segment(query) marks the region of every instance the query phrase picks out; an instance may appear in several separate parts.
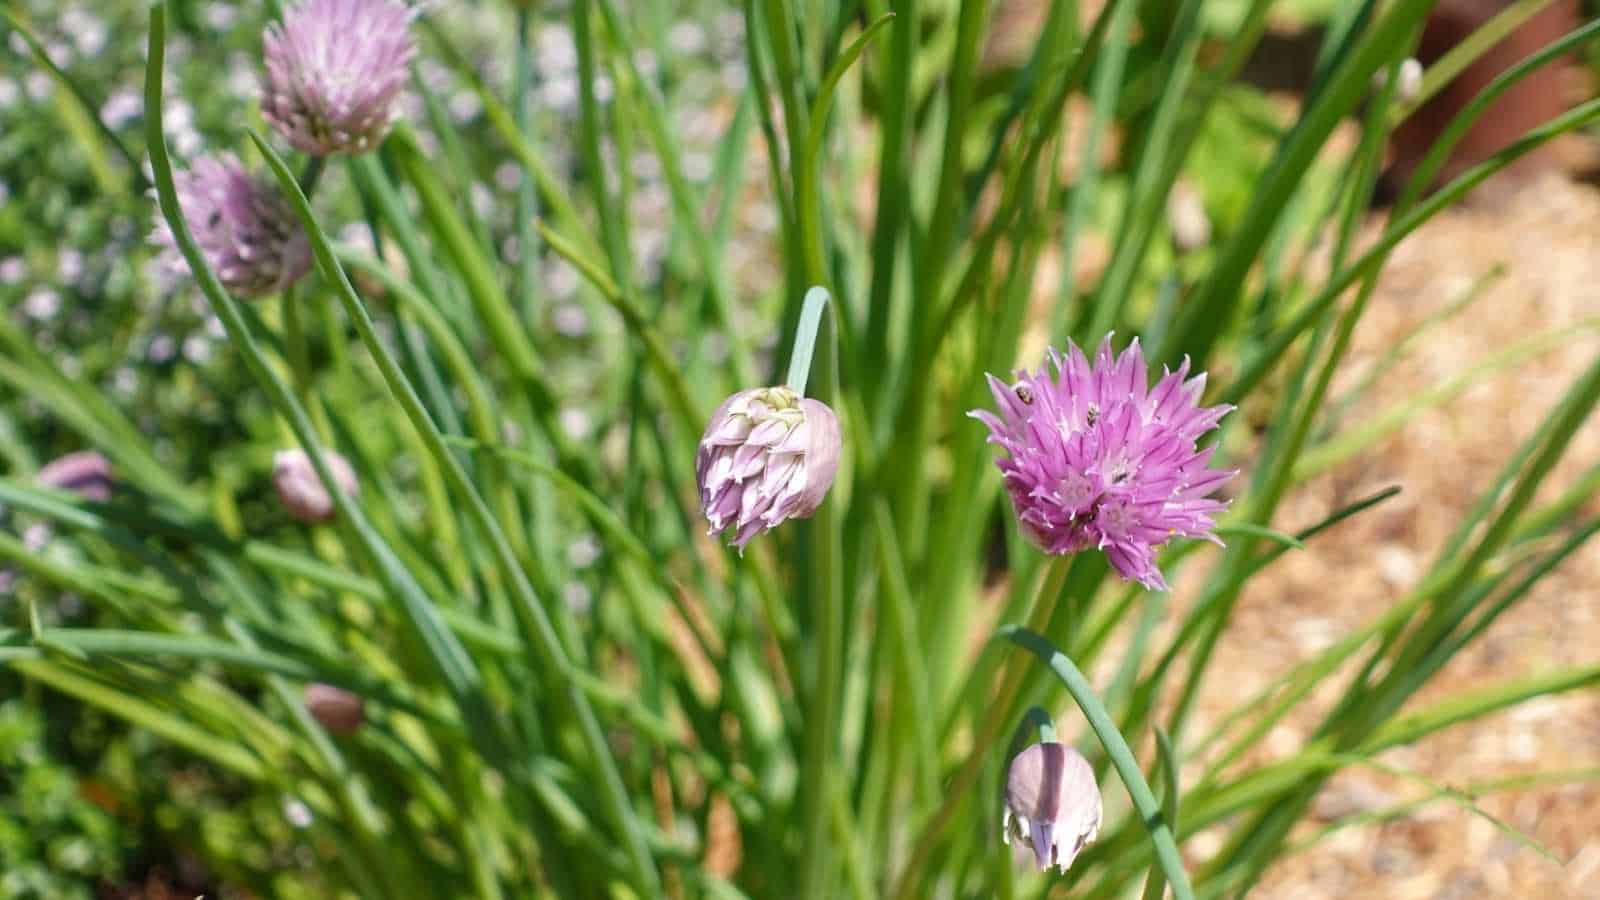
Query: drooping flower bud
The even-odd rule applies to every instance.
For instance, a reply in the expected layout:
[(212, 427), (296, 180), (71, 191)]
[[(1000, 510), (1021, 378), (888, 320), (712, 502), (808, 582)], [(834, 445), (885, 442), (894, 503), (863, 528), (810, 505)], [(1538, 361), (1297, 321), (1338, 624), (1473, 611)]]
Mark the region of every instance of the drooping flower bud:
[(821, 504), (836, 475), (841, 443), (838, 421), (832, 410), (820, 401), (801, 397), (788, 387), (746, 389), (729, 397), (713, 415), (700, 442), (696, 465), (702, 508), (713, 535), (733, 527), (733, 545), (741, 549), (756, 535), (789, 519), (809, 516)]
[[(274, 459), (273, 483), (280, 500), (293, 517), (303, 522), (314, 523), (327, 521), (333, 517), (335, 510), (334, 503), (306, 453), (301, 449), (295, 448), (276, 452)], [(360, 491), (355, 472), (346, 459), (336, 452), (324, 450), (324, 455), (336, 481), (347, 496), (356, 497)]]
[(1188, 360), (1148, 389), (1146, 364), (1136, 338), (1120, 356), (1113, 353), (1109, 334), (1090, 361), (1070, 342), (1067, 354), (1049, 351), (1055, 374), (1044, 368), (1035, 373), (1021, 373), (1015, 386), (988, 377), (999, 415), (980, 409), (969, 414), (990, 428), (989, 440), (1008, 454), (996, 462), (1025, 534), (1049, 554), (1068, 554), (1098, 548), (1122, 577), (1154, 590), (1167, 590), (1167, 584), (1155, 561), (1156, 552), (1174, 537), (1198, 537), (1215, 541), (1213, 517), (1227, 505), (1209, 496), (1237, 472), (1208, 468), (1215, 447), (1198, 448), (1197, 441), (1215, 427), (1232, 406), (1199, 406), (1206, 375), (1189, 378)]
[(358, 695), (338, 687), (322, 683), (311, 683), (306, 686), (304, 693), (304, 704), (313, 717), (330, 733), (343, 736), (354, 734), (364, 722), (364, 699)]
[[(297, 216), (276, 183), (264, 176), (251, 176), (233, 154), (198, 159), (189, 170), (175, 173), (176, 192), (183, 215), (207, 264), (229, 292), (248, 299), (282, 291), (309, 271), (311, 260), (310, 246)], [(167, 263), (175, 270), (188, 273), (187, 262), (182, 258), (168, 224), (163, 219), (157, 225), (153, 240), (165, 248)]]
[(1096, 838), (1102, 817), (1102, 800), (1091, 766), (1075, 749), (1060, 743), (1043, 742), (1030, 745), (1012, 760), (1006, 782), (1003, 818), (1003, 841), (1009, 845), (1013, 835), (1033, 851), (1041, 872), (1054, 866), (1065, 873), (1082, 849)]
[(1398, 99), (1408, 103), (1413, 101), (1420, 95), (1425, 73), (1421, 62), (1415, 58), (1409, 57), (1401, 63), (1398, 73), (1397, 92)]
[[(1395, 99), (1402, 103), (1410, 103), (1420, 95), (1423, 79), (1425, 74), (1423, 65), (1418, 59), (1407, 57), (1398, 66)], [(1381, 92), (1388, 83), (1390, 68), (1384, 67), (1373, 73), (1372, 84), (1374, 92)]]
[(315, 156), (367, 152), (384, 138), (398, 113), (396, 100), (404, 88), (415, 47), (409, 27), (416, 11), (399, 0), (307, 0), (285, 10), (283, 21), (269, 26), (264, 37), (265, 76), (262, 98), (262, 116), (295, 148)]
[(49, 487), (70, 491), (86, 499), (103, 503), (109, 501), (114, 483), (110, 463), (103, 455), (95, 451), (79, 451), (64, 455), (50, 462), (40, 469), (36, 477), (39, 484)]
[(1174, 246), (1181, 253), (1190, 253), (1201, 249), (1211, 241), (1212, 224), (1206, 211), (1203, 198), (1193, 185), (1184, 180), (1175, 182), (1168, 196), (1166, 207), (1167, 222)]

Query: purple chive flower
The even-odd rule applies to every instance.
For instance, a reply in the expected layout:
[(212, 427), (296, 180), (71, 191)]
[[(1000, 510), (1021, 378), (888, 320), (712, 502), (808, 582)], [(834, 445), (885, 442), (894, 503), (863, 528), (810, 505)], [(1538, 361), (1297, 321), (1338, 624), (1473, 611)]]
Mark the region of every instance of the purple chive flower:
[(803, 398), (785, 386), (744, 390), (731, 396), (713, 415), (699, 444), (696, 465), (702, 508), (713, 535), (733, 527), (733, 544), (741, 550), (756, 535), (789, 519), (810, 516), (822, 502), (836, 474), (842, 438), (834, 411), (818, 400)]
[(399, 0), (307, 0), (285, 11), (282, 23), (270, 24), (264, 38), (265, 75), (262, 97), (262, 116), (295, 148), (315, 156), (368, 151), (384, 138), (398, 113), (395, 101), (404, 88), (415, 47), (409, 27), (417, 12)]
[[(292, 516), (301, 522), (314, 523), (323, 522), (332, 518), (337, 508), (306, 453), (300, 448), (278, 451), (274, 458), (273, 483), (280, 500)], [(336, 481), (347, 496), (358, 496), (359, 483), (353, 469), (345, 458), (336, 452), (324, 450), (324, 455)]]
[(41, 468), (36, 477), (37, 483), (49, 487), (69, 491), (89, 500), (103, 503), (110, 500), (114, 482), (111, 466), (105, 456), (95, 451), (78, 451), (58, 457)]
[[(208, 265), (229, 291), (242, 297), (259, 297), (282, 291), (305, 274), (311, 266), (310, 247), (298, 218), (275, 182), (264, 176), (251, 176), (233, 154), (198, 159), (189, 170), (175, 173), (175, 188), (183, 215)], [(165, 248), (168, 265), (178, 271), (189, 272), (167, 222), (159, 221), (153, 240)]]
[(1168, 587), (1155, 562), (1155, 552), (1175, 535), (1213, 540), (1214, 516), (1227, 504), (1207, 497), (1237, 472), (1207, 468), (1215, 448), (1197, 449), (1196, 441), (1215, 426), (1232, 406), (1199, 407), (1206, 375), (1189, 378), (1187, 358), (1177, 372), (1166, 371), (1153, 389), (1147, 390), (1146, 363), (1136, 339), (1120, 356), (1113, 356), (1109, 334), (1099, 347), (1093, 365), (1070, 341), (1067, 355), (1049, 351), (1055, 374), (1042, 367), (1037, 373), (1021, 373), (1014, 387), (988, 376), (1000, 415), (978, 409), (970, 414), (990, 428), (989, 442), (1002, 446), (1008, 456), (996, 461), (1025, 533), (1049, 554), (1067, 554), (1090, 548), (1102, 549), (1119, 574), (1157, 591)]
[(1007, 776), (1002, 824), (1002, 840), (1009, 845), (1013, 836), (1032, 850), (1041, 872), (1055, 866), (1062, 872), (1066, 872), (1080, 851), (1096, 837), (1102, 818), (1102, 801), (1092, 767), (1075, 749), (1059, 743), (1043, 742), (1031, 745), (1013, 759)]

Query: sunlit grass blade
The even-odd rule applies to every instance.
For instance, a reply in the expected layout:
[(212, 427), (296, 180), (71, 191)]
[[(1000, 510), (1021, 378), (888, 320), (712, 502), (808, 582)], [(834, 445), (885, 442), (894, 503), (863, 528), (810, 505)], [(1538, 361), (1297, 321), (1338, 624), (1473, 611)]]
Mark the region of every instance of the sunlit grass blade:
[(1272, 225), (1297, 188), (1305, 172), (1335, 126), (1368, 89), (1372, 75), (1385, 63), (1398, 59), (1431, 2), (1399, 2), (1388, 8), (1333, 72), (1317, 96), (1317, 102), (1307, 108), (1263, 177), (1242, 223), (1176, 325), (1173, 338), (1162, 354), (1172, 360), (1179, 351), (1190, 353), (1202, 364), (1232, 318), (1250, 266), (1265, 243)]
[(1415, 394), (1407, 400), (1376, 415), (1368, 415), (1361, 426), (1310, 449), (1295, 463), (1292, 478), (1297, 481), (1308, 479), (1335, 466), (1392, 435), (1418, 414), (1450, 402), (1484, 380), (1557, 348), (1569, 345), (1575, 338), (1600, 329), (1600, 319), (1590, 319), (1577, 324), (1529, 336), (1506, 347), (1443, 383)]
[(110, 128), (100, 116), (100, 107), (92, 100), (83, 84), (63, 70), (51, 57), (46, 47), (13, 7), (0, 7), (0, 15), (33, 54), (36, 61), (49, 72), (54, 79), (66, 88), (87, 121), (92, 124), (99, 137), (122, 157), (128, 167), (132, 191), (136, 194), (142, 193), (149, 186), (139, 159), (128, 147), (118, 134)]
[(483, 694), (479, 671), (460, 643), (444, 626), (436, 607), (369, 523), (359, 505), (351, 501), (338, 486), (307, 412), (263, 357), (234, 300), (220, 284), (193, 238), (179, 206), (162, 124), (166, 4), (160, 3), (151, 6), (145, 94), (149, 150), (160, 207), (192, 272), (257, 381), (290, 424), (336, 504), (340, 517), (350, 525), (350, 533), (374, 564), (384, 582), (402, 602), (409, 619), (429, 653), (438, 674), (461, 706), (463, 715), (488, 752), (497, 757), (504, 755), (505, 740)]
[(226, 769), (253, 780), (267, 780), (268, 771), (262, 760), (244, 745), (202, 730), (167, 711), (140, 698), (108, 686), (63, 664), (45, 660), (14, 659), (5, 662), (6, 666), (29, 678), (84, 701), (137, 725)]
[(1414, 96), (1407, 98), (1404, 105), (1392, 111), (1391, 115), (1395, 123), (1402, 120), (1426, 103), (1454, 81), (1469, 67), (1530, 19), (1552, 4), (1553, 0), (1516, 0), (1506, 4), (1491, 17), (1454, 45), (1426, 69)]
[[(1177, 757), (1170, 740), (1163, 730), (1156, 729), (1156, 737), (1163, 779), (1163, 790), (1162, 813), (1175, 832), (1179, 832), (1179, 784), (1180, 770)], [(1143, 895), (1144, 900), (1161, 900), (1165, 895), (1166, 884), (1164, 870), (1158, 865), (1151, 865)]]
[[(435, 426), (384, 344), (378, 339), (374, 326), (288, 168), (265, 141), (252, 132), (251, 136), (301, 217), (320, 271), (333, 284), (363, 343), (376, 361), (395, 400), (420, 435), (458, 497), (466, 502), (471, 519), (488, 541), (496, 562), (511, 586), (527, 643), (542, 658), (547, 676), (566, 683), (565, 695), (591, 757), (614, 827), (621, 833), (637, 887), (647, 892), (658, 884), (658, 874), (640, 835), (635, 813), (626, 797), (611, 754), (588, 701), (567, 675), (568, 657), (545, 608), (537, 596), (503, 531)], [(341, 513), (355, 504), (341, 502)]]

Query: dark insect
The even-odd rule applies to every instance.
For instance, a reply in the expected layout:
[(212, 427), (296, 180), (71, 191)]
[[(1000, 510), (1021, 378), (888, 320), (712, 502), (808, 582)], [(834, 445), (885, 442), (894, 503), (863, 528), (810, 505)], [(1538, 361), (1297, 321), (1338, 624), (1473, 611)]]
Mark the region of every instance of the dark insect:
[(1034, 399), (1033, 391), (1027, 384), (1019, 383), (1013, 387), (1013, 391), (1021, 402), (1025, 405), (1031, 405)]

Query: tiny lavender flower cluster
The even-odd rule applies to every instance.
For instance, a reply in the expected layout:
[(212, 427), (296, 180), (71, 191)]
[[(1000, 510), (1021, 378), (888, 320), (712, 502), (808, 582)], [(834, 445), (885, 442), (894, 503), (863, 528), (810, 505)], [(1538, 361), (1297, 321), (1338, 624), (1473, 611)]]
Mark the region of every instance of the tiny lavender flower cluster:
[(978, 410), (970, 414), (990, 428), (989, 440), (1007, 452), (997, 463), (1024, 530), (1044, 551), (1058, 555), (1099, 548), (1122, 576), (1158, 591), (1168, 587), (1155, 562), (1156, 552), (1174, 536), (1213, 539), (1214, 517), (1226, 504), (1208, 496), (1236, 473), (1207, 467), (1215, 448), (1197, 448), (1197, 441), (1215, 427), (1232, 406), (1199, 407), (1206, 375), (1189, 378), (1187, 359), (1177, 372), (1166, 371), (1153, 388), (1147, 387), (1147, 366), (1137, 339), (1119, 356), (1114, 355), (1109, 334), (1091, 361), (1070, 341), (1066, 355), (1050, 350), (1051, 365), (1033, 373), (1022, 373), (1014, 386), (988, 376), (999, 414)]
[(265, 70), (261, 114), (293, 147), (315, 156), (366, 152), (384, 138), (397, 115), (396, 100), (404, 88), (415, 46), (408, 28), (416, 12), (398, 0), (308, 0), (286, 11), (283, 22), (269, 27), (264, 40)]
[[(309, 245), (301, 224), (277, 185), (265, 176), (252, 176), (231, 153), (197, 160), (188, 171), (175, 172), (175, 187), (184, 216), (207, 263), (227, 290), (242, 297), (260, 297), (283, 290), (306, 273), (312, 264)], [(169, 226), (160, 220), (155, 231), (155, 241), (167, 249), (169, 262), (176, 269), (187, 271)]]
[(711, 535), (733, 527), (733, 545), (741, 549), (758, 534), (789, 519), (809, 516), (821, 504), (836, 474), (841, 440), (837, 418), (831, 409), (820, 401), (803, 397), (786, 387), (754, 388), (734, 394), (713, 414), (698, 448), (696, 470), (703, 511), (709, 522)]

